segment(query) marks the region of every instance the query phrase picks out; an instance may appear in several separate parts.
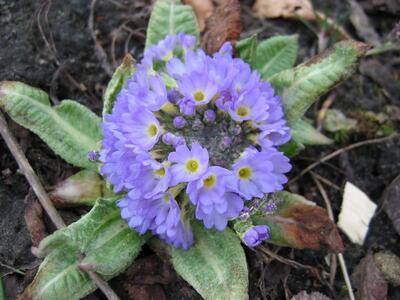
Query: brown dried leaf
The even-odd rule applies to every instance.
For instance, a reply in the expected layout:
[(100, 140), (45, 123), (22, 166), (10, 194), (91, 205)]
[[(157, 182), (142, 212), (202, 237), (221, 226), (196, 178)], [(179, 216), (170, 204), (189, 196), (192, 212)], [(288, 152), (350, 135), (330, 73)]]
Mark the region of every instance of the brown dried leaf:
[(318, 292), (313, 292), (310, 294), (309, 295), (306, 291), (302, 291), (291, 298), (291, 300), (331, 300), (328, 297)]
[(388, 285), (382, 273), (376, 265), (372, 254), (368, 254), (367, 256), (362, 259), (360, 263), (355, 269), (351, 277), (353, 281), (354, 286), (357, 290), (356, 293), (357, 299), (370, 300), (383, 300), (387, 298)]
[(384, 210), (385, 210), (388, 216), (391, 220), (396, 231), (400, 236), (400, 203), (399, 199), (400, 191), (400, 176), (399, 174), (385, 190), (382, 197)]
[(315, 15), (312, 6), (311, 2), (308, 0), (278, 0), (280, 1), (272, 0), (257, 0), (253, 7), (253, 9), (258, 17), (275, 18), (281, 17), (291, 19), (297, 19), (301, 18), (307, 20), (315, 20)]
[(183, 2), (186, 4), (191, 5), (196, 15), (200, 31), (201, 32), (203, 32), (205, 28), (206, 24), (206, 20), (211, 16), (214, 10), (214, 5), (211, 0), (184, 0)]
[(211, 16), (207, 19), (206, 24), (205, 32), (202, 41), (201, 46), (208, 54), (212, 54), (218, 51), (223, 44), (228, 41), (233, 42), (237, 41), (239, 39), (241, 31), (240, 9), (240, 5), (238, 0), (227, 0), (222, 3), (217, 8)]
[(32, 244), (33, 247), (38, 247), (40, 241), (46, 237), (47, 235), (45, 226), (43, 222), (43, 209), (34, 195), (33, 192), (30, 191), (26, 197), (25, 200), (26, 205), (25, 209), (24, 218), (29, 232), (31, 236)]
[(336, 226), (330, 219), (326, 210), (318, 206), (300, 206), (295, 206), (289, 209), (285, 217), (294, 222), (285, 224), (285, 227), (290, 237), (296, 244), (301, 245), (305, 248), (314, 249), (319, 249), (323, 246), (327, 246), (328, 249), (336, 253), (343, 252), (344, 248), (343, 243)]
[(278, 209), (274, 214), (254, 217), (253, 221), (258, 224), (264, 224), (270, 226), (270, 239), (267, 241), (282, 246), (287, 246), (299, 249), (320, 249), (325, 246), (330, 251), (337, 253), (343, 252), (344, 246), (336, 225), (330, 219), (326, 210), (320, 207), (298, 195), (286, 192), (275, 193), (278, 205)]

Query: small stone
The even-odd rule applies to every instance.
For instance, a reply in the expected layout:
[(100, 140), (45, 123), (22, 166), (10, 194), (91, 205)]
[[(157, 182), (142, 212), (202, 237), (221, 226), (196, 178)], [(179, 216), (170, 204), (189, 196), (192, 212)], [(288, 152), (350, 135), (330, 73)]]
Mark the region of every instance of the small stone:
[(382, 273), (384, 275), (385, 279), (389, 281), (389, 283), (396, 287), (400, 285), (400, 258), (391, 252), (389, 251), (382, 251), (384, 252), (379, 252), (374, 255), (374, 259), (375, 263)]

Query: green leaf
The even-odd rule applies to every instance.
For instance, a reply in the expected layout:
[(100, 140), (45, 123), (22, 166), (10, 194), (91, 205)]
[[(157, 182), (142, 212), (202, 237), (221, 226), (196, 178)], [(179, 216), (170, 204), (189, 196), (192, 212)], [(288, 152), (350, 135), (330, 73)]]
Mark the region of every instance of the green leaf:
[(283, 152), (287, 156), (292, 157), (298, 154), (301, 150), (305, 149), (305, 145), (327, 145), (332, 143), (333, 141), (318, 131), (307, 121), (301, 119), (295, 123), (291, 127), (292, 139), (287, 143), (281, 146), (280, 146), (279, 150)]
[(298, 46), (298, 35), (291, 35), (289, 36), (278, 36), (272, 37), (259, 43), (256, 50), (256, 57), (255, 66), (262, 76), (263, 79), (268, 79), (275, 74), (287, 69), (292, 68), (297, 58)]
[(0, 300), (5, 300), (5, 295), (3, 285), (1, 277), (0, 279)]
[(292, 137), (295, 141), (304, 145), (327, 145), (332, 143), (333, 141), (318, 131), (308, 122), (304, 120), (299, 120), (291, 126), (292, 132)]
[(292, 125), (298, 121), (312, 104), (322, 95), (328, 91), (337, 84), (351, 75), (360, 57), (364, 55), (367, 48), (365, 44), (353, 41), (344, 41), (334, 45), (334, 47), (302, 64), (293, 69), (283, 71), (273, 76), (270, 80), (277, 93), (282, 96), (285, 108), (286, 116), (290, 125)]
[(238, 53), (240, 58), (241, 58), (253, 67), (255, 66), (256, 60), (257, 35), (258, 34), (253, 34), (252, 36), (241, 40), (236, 43), (235, 48)]
[(99, 199), (91, 211), (76, 222), (63, 229), (57, 231), (43, 240), (39, 246), (37, 253), (38, 257), (46, 257), (31, 285), (25, 290), (24, 295), (30, 296), (34, 299), (79, 299), (90, 293), (96, 288), (89, 278), (78, 266), (83, 266), (96, 272), (107, 280), (119, 274), (127, 268), (138, 254), (147, 236), (139, 236), (136, 232), (129, 228), (126, 222), (120, 218), (120, 211), (113, 200)]
[(201, 223), (193, 222), (193, 228), (195, 239), (195, 244), (187, 251), (180, 249), (171, 248), (172, 263), (177, 273), (185, 279), (205, 299), (215, 300), (222, 299), (247, 299), (248, 277), (248, 273), (245, 255), (239, 239), (230, 228), (226, 228), (225, 231), (207, 230)]
[(146, 48), (158, 42), (163, 39), (168, 35), (176, 34), (182, 32), (198, 37), (199, 35), (198, 27), (196, 18), (191, 6), (180, 4), (180, 1), (172, 0), (159, 0), (155, 3), (149, 22), (146, 38)]
[(25, 290), (20, 299), (47, 300), (51, 300), (55, 299), (62, 300), (74, 300), (80, 299), (96, 290), (96, 286), (85, 272), (80, 270), (78, 266), (78, 261), (76, 257), (76, 253), (70, 252), (66, 248), (66, 250), (59, 249), (48, 255), (42, 263), (33, 281)]
[(322, 208), (307, 200), (302, 196), (284, 191), (273, 194), (273, 198), (277, 206), (277, 210), (272, 214), (258, 214), (252, 217), (254, 224), (259, 225), (263, 224), (269, 226), (270, 230), (270, 237), (267, 242), (281, 246), (286, 246), (301, 249), (319, 249), (326, 247), (333, 252), (343, 252), (343, 243), (337, 229), (335, 223), (331, 221), (325, 209)]
[(348, 118), (342, 111), (335, 109), (327, 109), (323, 125), (323, 127), (326, 131), (334, 133), (336, 132), (340, 132), (345, 133), (355, 129), (357, 125), (357, 121), (356, 119)]
[(93, 206), (97, 199), (111, 197), (115, 195), (109, 188), (109, 186), (103, 178), (97, 172), (89, 170), (83, 170), (69, 177), (55, 186), (49, 194), (52, 201), (57, 207), (66, 207), (88, 205)]
[(101, 138), (100, 125), (101, 119), (84, 106), (76, 102), (69, 100), (64, 100), (58, 105), (52, 107), (47, 94), (43, 91), (20, 82), (4, 81), (0, 83), (0, 108), (6, 111), (14, 121), (32, 131), (44, 140), (53, 151), (70, 163), (77, 166), (95, 170), (97, 169), (97, 165), (87, 159), (87, 155), (88, 151), (98, 148), (97, 143)]
[(292, 157), (298, 154), (301, 150), (305, 149), (305, 146), (302, 144), (298, 142), (297, 142), (293, 139), (290, 140), (290, 141), (283, 145), (279, 147), (279, 151), (283, 152), (286, 155), (284, 156)]
[(127, 54), (124, 58), (121, 64), (115, 71), (111, 79), (108, 84), (103, 96), (103, 119), (106, 114), (111, 113), (117, 95), (123, 87), (126, 81), (127, 80), (132, 77), (136, 69), (135, 61), (131, 55)]

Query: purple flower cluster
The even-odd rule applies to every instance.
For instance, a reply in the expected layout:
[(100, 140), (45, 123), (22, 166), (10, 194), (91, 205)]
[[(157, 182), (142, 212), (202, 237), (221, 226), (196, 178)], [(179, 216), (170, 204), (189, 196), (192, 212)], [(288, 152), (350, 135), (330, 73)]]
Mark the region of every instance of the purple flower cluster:
[[(99, 159), (103, 162), (102, 172), (113, 186), (115, 192), (127, 192), (124, 198), (118, 202), (122, 218), (126, 219), (130, 227), (142, 234), (149, 230), (174, 246), (188, 249), (194, 241), (190, 225), (191, 215), (203, 222), (205, 227), (224, 230), (228, 221), (239, 217), (247, 200), (280, 190), (287, 181), (285, 173), (292, 169), (289, 160), (276, 147), (290, 141), (290, 131), (285, 120), (281, 101), (268, 82), (261, 81), (260, 75), (241, 59), (232, 57), (232, 46), (227, 42), (214, 56), (208, 56), (202, 49), (195, 49), (196, 39), (192, 36), (181, 34), (174, 36), (169, 36), (147, 50), (132, 79), (127, 81), (125, 88), (118, 95), (112, 113), (106, 116), (103, 126), (103, 141)], [(256, 230), (262, 238), (268, 235), (264, 232), (258, 232), (255, 226), (253, 231), (246, 233), (245, 240), (249, 240), (249, 245), (255, 244)]]

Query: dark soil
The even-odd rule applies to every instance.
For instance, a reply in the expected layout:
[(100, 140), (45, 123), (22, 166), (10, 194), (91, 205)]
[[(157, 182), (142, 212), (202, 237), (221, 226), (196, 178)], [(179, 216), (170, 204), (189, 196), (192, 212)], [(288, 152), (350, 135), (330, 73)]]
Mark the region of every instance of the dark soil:
[[(60, 1), (0, 0), (0, 80), (19, 80), (49, 92), (54, 103), (64, 99), (75, 99), (98, 113), (102, 106), (101, 95), (112, 71), (120, 62), (125, 53), (129, 53), (139, 60), (143, 48), (151, 1), (105, 0), (97, 2), (94, 10), (93, 31), (89, 31), (90, 1), (84, 0)], [(29, 187), (4, 143), (0, 141), (0, 269), (9, 299), (14, 299), (30, 281), (36, 266), (35, 259), (30, 253), (31, 239), (24, 220), (24, 199), (29, 191)], [(387, 142), (361, 147), (342, 154), (326, 163), (319, 165), (314, 171), (342, 189), (346, 181), (350, 181), (364, 191), (381, 207), (380, 199), (383, 191), (400, 172), (400, 139), (394, 139)], [(365, 59), (356, 74), (335, 89), (330, 95), (336, 97), (331, 108), (339, 109), (348, 116), (360, 116), (367, 111), (378, 113), (383, 111), (389, 106), (400, 107), (399, 70), (399, 61), (393, 53), (387, 53), (382, 55)], [(284, 299), (303, 290), (321, 292), (334, 299), (345, 297), (343, 278), (338, 267), (335, 285), (331, 288), (303, 269), (295, 269), (274, 260), (267, 266), (258, 253), (248, 250), (247, 254), (250, 271), (250, 299)], [(112, 280), (111, 284), (123, 299), (165, 299), (200, 299), (199, 295), (161, 261), (156, 262), (151, 250), (146, 248), (140, 258), (148, 268), (139, 277), (153, 278), (146, 281), (131, 278), (126, 273)], [(243, 37), (258, 32), (260, 39), (280, 34), (300, 34), (299, 63), (317, 53), (317, 36), (302, 22), (279, 19), (266, 21), (257, 19), (251, 14), (251, 7), (254, 1), (242, 1)], [(11, 128), (18, 139), (35, 170), (46, 186), (51, 186), (75, 172), (76, 168), (69, 166), (58, 157), (37, 137), (10, 121)], [(380, 210), (372, 222), (366, 241), (362, 247), (353, 244), (342, 234), (346, 248), (344, 254), (350, 273), (367, 253), (389, 250), (400, 256), (400, 239), (384, 211)], [(366, 126), (355, 132), (351, 132), (330, 147), (309, 147), (293, 160), (295, 168), (289, 176), (292, 177), (315, 160), (347, 145), (377, 136), (375, 126)], [(400, 16), (395, 1), (379, 1), (365, 0), (360, 1), (378, 32), (383, 38), (387, 37)], [(349, 10), (344, 1), (320, 1), (314, 1), (316, 7), (344, 26), (354, 38), (359, 39), (349, 20)], [(282, 248), (278, 254), (329, 273), (325, 259), (326, 251), (301, 251)], [(306, 175), (288, 187), (324, 207), (320, 193), (310, 175)], [(326, 186), (336, 217), (340, 209), (342, 192)], [(314, 120), (327, 96), (321, 98), (309, 111), (309, 117)], [(388, 299), (400, 299), (399, 288), (390, 287)], [(399, 131), (399, 118), (391, 120), (392, 127)], [(87, 299), (103, 299), (102, 293), (97, 292)], [(154, 280), (154, 273), (164, 273), (163, 277)], [(67, 212), (73, 220), (77, 213)], [(99, 46), (106, 55), (99, 54)], [(94, 42), (93, 33), (98, 37)], [(127, 281), (133, 283), (126, 286)]]

